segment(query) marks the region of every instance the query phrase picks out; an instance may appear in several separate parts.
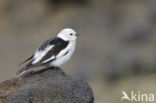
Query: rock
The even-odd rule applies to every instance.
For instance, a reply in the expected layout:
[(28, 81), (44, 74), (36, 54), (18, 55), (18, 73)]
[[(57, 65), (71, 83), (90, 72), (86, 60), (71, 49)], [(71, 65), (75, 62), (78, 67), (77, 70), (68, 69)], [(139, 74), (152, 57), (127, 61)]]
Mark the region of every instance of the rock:
[(67, 75), (59, 68), (47, 68), (39, 71), (37, 71), (29, 72), (20, 77), (5, 81), (1, 83), (0, 84), (0, 103), (94, 103), (94, 97), (91, 89), (85, 81), (77, 79), (73, 79), (73, 78)]

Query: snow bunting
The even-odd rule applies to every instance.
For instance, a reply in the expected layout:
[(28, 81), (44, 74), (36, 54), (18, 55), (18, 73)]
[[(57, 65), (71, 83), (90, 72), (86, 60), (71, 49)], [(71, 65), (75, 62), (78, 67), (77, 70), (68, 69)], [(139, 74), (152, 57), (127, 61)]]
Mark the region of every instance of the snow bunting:
[(53, 67), (58, 67), (63, 64), (67, 62), (69, 60), (73, 53), (75, 49), (77, 37), (80, 35), (73, 30), (74, 29), (69, 28), (65, 28), (55, 37), (48, 40), (41, 45), (32, 56), (27, 59), (18, 65), (24, 64), (22, 63), (29, 61), (29, 63), (24, 67), (17, 72), (18, 75), (22, 75), (25, 71), (31, 68), (40, 66)]

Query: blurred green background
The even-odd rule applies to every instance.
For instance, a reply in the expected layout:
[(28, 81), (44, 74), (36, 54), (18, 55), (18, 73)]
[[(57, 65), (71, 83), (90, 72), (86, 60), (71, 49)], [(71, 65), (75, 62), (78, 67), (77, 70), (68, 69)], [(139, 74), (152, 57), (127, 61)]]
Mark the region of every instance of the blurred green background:
[[(16, 72), (23, 66), (18, 67), (17, 65), (32, 54), (44, 41), (56, 35), (62, 28), (70, 27), (76, 30), (76, 31), (82, 35), (78, 38), (76, 50), (70, 61), (65, 64), (61, 67), (66, 73), (74, 77), (86, 80), (92, 88), (95, 96), (95, 103), (121, 103), (122, 92), (123, 90), (128, 93), (131, 91), (156, 94), (156, 85), (155, 81), (156, 75), (156, 14), (156, 0), (0, 0), (0, 71), (0, 82), (16, 76)], [(128, 101), (124, 101), (124, 103), (131, 103)]]

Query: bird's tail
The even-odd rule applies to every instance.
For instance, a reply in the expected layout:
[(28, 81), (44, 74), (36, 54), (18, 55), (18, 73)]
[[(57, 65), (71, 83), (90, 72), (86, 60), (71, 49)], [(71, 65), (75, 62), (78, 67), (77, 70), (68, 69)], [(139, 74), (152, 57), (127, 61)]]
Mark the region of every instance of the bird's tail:
[(22, 75), (25, 71), (26, 69), (27, 71), (27, 67), (26, 66), (21, 69), (17, 71), (19, 72), (15, 73), (18, 75)]
[(32, 59), (34, 55), (32, 55), (32, 56), (25, 60), (19, 64), (16, 66), (18, 66)]
[(26, 65), (26, 66), (19, 70), (18, 71), (16, 74), (21, 76), (25, 71), (31, 68), (32, 68), (32, 66), (31, 61), (30, 63)]

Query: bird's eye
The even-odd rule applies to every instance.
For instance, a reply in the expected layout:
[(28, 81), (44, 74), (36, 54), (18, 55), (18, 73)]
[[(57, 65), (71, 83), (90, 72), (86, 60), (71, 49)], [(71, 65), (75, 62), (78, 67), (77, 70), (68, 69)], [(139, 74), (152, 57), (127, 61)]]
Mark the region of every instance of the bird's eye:
[(74, 34), (71, 33), (70, 35), (72, 36)]

